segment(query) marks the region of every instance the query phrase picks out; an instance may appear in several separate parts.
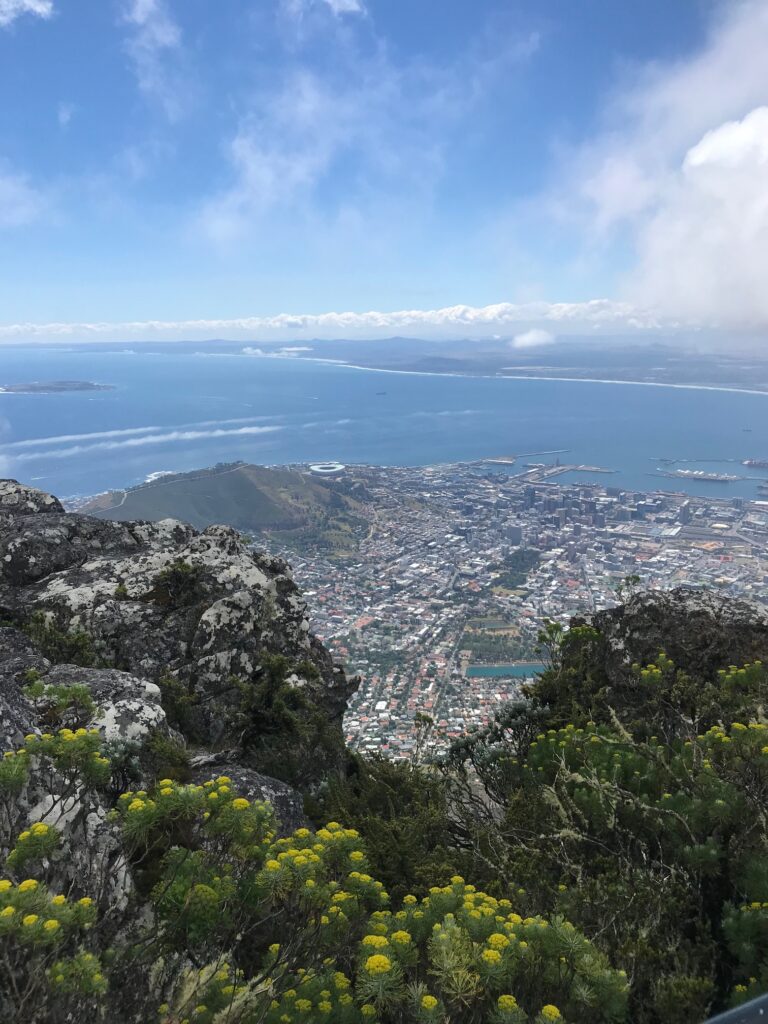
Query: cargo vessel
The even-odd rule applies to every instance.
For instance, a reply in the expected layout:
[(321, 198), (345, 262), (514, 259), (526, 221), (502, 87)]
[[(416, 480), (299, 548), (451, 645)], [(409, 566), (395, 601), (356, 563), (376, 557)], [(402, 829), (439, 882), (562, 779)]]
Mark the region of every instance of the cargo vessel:
[(699, 481), (726, 483), (737, 481), (744, 478), (737, 475), (721, 473), (715, 473), (702, 470), (683, 469), (668, 471), (658, 469), (657, 474), (664, 477), (676, 479), (689, 479)]

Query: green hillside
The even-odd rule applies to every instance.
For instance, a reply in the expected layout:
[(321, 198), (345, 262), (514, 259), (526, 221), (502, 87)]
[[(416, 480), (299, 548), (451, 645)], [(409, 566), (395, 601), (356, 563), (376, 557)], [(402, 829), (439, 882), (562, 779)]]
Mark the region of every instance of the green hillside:
[(353, 553), (365, 525), (358, 515), (359, 503), (332, 483), (295, 470), (269, 468), (239, 463), (167, 477), (123, 492), (114, 492), (96, 497), (81, 511), (101, 518), (119, 520), (179, 518), (199, 529), (215, 524), (225, 524), (247, 533), (269, 533), (298, 550), (309, 547), (340, 557)]

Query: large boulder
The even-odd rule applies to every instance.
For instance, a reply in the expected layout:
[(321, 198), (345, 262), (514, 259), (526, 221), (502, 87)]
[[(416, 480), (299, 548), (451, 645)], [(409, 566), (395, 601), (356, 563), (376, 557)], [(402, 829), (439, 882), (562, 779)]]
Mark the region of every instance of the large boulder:
[[(158, 685), (184, 708), (181, 726), (194, 743), (208, 747), (231, 747), (247, 737), (242, 757), (254, 767), (270, 769), (259, 757), (261, 725), (269, 732), (269, 750), (289, 751), (289, 781), (311, 784), (345, 758), (340, 719), (357, 681), (349, 681), (310, 630), (306, 607), (284, 561), (252, 550), (232, 528), (215, 526), (199, 532), (176, 520), (116, 523), (64, 512), (56, 499), (9, 480), (0, 482), (0, 617), (30, 630), (42, 654), (55, 661), (73, 661), (111, 671), (98, 685), (121, 693), (119, 701), (140, 699), (146, 708), (157, 704), (146, 683)], [(274, 687), (290, 690), (284, 736), (269, 711)], [(122, 673), (144, 682), (130, 684)]]
[(765, 610), (746, 602), (722, 596), (715, 592), (682, 587), (668, 591), (645, 591), (632, 596), (623, 605), (596, 613), (590, 621), (603, 637), (604, 668), (609, 679), (619, 683), (632, 679), (631, 667), (634, 662), (643, 665), (654, 662), (661, 650), (677, 665), (693, 676), (712, 679), (720, 669), (757, 660), (768, 661), (768, 615)]
[(17, 515), (29, 515), (37, 513), (57, 512), (63, 513), (64, 509), (58, 499), (38, 489), (23, 485), (14, 480), (0, 479), (0, 519), (4, 518), (8, 519)]
[(303, 799), (300, 793), (285, 783), (265, 775), (239, 763), (235, 751), (225, 751), (214, 754), (199, 754), (191, 758), (192, 783), (203, 784), (209, 780), (223, 775), (230, 779), (231, 786), (238, 794), (252, 801), (263, 801), (270, 804), (274, 811), (280, 834), (288, 835), (297, 829), (308, 825), (303, 806)]
[(17, 748), (25, 736), (66, 723), (46, 721), (47, 699), (27, 696), (28, 687), (33, 680), (45, 687), (71, 687), (77, 685), (86, 687), (94, 706), (93, 720), (88, 724), (98, 728), (106, 740), (143, 744), (155, 732), (170, 734), (166, 713), (161, 704), (161, 690), (156, 684), (124, 672), (73, 665), (54, 665), (40, 653), (25, 634), (14, 628), (2, 627), (0, 631), (0, 741), (3, 750)]

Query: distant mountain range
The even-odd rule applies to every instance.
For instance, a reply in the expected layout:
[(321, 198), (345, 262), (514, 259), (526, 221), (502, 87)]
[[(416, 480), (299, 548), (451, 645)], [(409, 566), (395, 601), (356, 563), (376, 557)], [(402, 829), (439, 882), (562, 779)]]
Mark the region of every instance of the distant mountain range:
[(313, 339), (294, 346), (279, 342), (259, 342), (249, 347), (225, 339), (203, 342), (147, 343), (150, 350), (172, 353), (181, 345), (202, 352), (238, 352), (258, 357), (339, 362), (371, 369), (424, 373), (542, 378), (590, 379), (713, 387), (768, 391), (768, 363), (763, 342), (725, 352), (713, 350), (711, 337), (703, 333), (659, 341), (640, 340), (635, 336), (566, 336), (548, 338), (547, 332), (541, 332), (545, 342), (511, 338), (436, 340), (398, 337), (373, 340)]
[[(594, 379), (734, 388), (768, 391), (768, 360), (761, 351), (718, 353), (708, 351), (695, 340), (687, 344), (640, 343), (634, 338), (590, 338), (571, 337), (555, 339), (546, 344), (516, 347), (514, 340), (456, 341), (423, 341), (399, 338), (369, 342), (331, 341), (311, 342), (293, 358), (325, 358), (339, 360), (367, 368), (429, 373), (552, 378)], [(261, 345), (264, 355), (278, 354), (281, 346)]]

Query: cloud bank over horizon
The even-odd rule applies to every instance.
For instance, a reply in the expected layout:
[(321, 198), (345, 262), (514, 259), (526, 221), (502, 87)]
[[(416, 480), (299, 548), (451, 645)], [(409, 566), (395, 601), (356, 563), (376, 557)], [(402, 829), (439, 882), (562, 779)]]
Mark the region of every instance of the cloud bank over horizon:
[(507, 334), (521, 347), (546, 344), (554, 340), (553, 333), (538, 325), (545, 324), (555, 327), (558, 335), (644, 332), (665, 328), (673, 330), (682, 325), (671, 320), (666, 322), (626, 304), (597, 299), (578, 303), (499, 303), (481, 307), (459, 305), (431, 310), (412, 309), (387, 312), (331, 312), (316, 314), (281, 314), (273, 316), (202, 320), (26, 324), (0, 325), (0, 343), (47, 342), (96, 342), (200, 340), (244, 340), (271, 341), (325, 339), (371, 340), (402, 334), (427, 339), (485, 338)]

